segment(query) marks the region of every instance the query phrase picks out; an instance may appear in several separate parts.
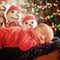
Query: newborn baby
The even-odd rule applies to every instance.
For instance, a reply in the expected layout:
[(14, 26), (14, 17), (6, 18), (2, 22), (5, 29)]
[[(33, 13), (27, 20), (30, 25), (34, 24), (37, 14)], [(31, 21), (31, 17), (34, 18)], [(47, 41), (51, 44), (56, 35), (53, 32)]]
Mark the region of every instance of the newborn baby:
[(47, 24), (43, 24), (43, 23), (39, 25), (35, 28), (36, 29), (30, 28), (25, 30), (23, 33), (21, 31), (21, 36), (19, 37), (22, 37), (20, 41), (20, 49), (24, 51), (31, 49), (30, 48), (39, 44), (44, 44), (51, 43), (54, 35), (53, 31)]
[(46, 24), (42, 23), (34, 29), (35, 35), (35, 37), (39, 44), (40, 43), (42, 44), (47, 43), (51, 43), (54, 36), (54, 34), (52, 28)]

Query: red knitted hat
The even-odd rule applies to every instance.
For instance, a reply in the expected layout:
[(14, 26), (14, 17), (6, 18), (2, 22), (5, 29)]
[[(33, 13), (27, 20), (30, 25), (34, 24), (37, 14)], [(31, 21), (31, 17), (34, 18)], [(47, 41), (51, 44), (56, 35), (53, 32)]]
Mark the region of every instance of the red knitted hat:
[(37, 22), (37, 21), (34, 15), (29, 15), (31, 16), (27, 16), (22, 20), (22, 24), (27, 21), (29, 20), (33, 20)]
[(7, 0), (0, 0), (0, 1), (4, 1), (7, 2)]
[(19, 12), (21, 12), (20, 8), (17, 6), (12, 6), (8, 9), (7, 14), (11, 11), (15, 10)]

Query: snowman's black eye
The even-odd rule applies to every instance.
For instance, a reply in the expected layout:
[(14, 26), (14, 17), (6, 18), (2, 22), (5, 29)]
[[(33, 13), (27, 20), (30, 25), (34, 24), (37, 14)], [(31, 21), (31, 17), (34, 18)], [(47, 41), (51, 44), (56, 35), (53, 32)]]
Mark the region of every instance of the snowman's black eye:
[(31, 21), (32, 24), (35, 22)]
[(11, 12), (14, 13), (14, 11)]
[(25, 22), (25, 24), (28, 24), (28, 22)]

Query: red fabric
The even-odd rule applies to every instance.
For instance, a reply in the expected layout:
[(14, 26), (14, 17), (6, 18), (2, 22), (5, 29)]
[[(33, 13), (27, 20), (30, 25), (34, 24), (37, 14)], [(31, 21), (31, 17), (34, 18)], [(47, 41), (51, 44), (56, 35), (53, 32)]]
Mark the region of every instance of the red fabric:
[(7, 47), (11, 47), (11, 48), (15, 47), (19, 47), (18, 44), (19, 46), (20, 37), (21, 36), (17, 34), (19, 33), (20, 34), (21, 29), (19, 28), (17, 29), (13, 29), (11, 30), (9, 35), (6, 39), (5, 45), (3, 46)]
[(28, 29), (28, 30), (23, 31), (25, 32), (21, 32), (21, 38), (20, 42), (19, 47), (21, 50), (26, 51), (30, 49), (32, 47), (38, 44), (37, 41), (34, 40), (34, 30), (32, 29)]
[(0, 13), (0, 17), (3, 17), (2, 13), (1, 15)]
[[(2, 48), (2, 46), (7, 47), (12, 47), (10, 48), (16, 47), (16, 43), (18, 43), (14, 41), (16, 40), (16, 41), (18, 40), (14, 38), (16, 38), (16, 34), (17, 34), (19, 30), (20, 32), (20, 28), (16, 29), (3, 28), (1, 26), (0, 31), (0, 48)], [(17, 38), (18, 38), (18, 37), (17, 36)], [(15, 44), (12, 44), (13, 43)], [(15, 45), (15, 46), (14, 47), (14, 45)]]
[(20, 26), (20, 22), (16, 21), (18, 22), (6, 22), (6, 27), (15, 26)]
[(0, 27), (0, 49), (1, 49), (4, 43), (5, 38), (7, 33), (5, 32), (7, 31), (3, 30), (5, 29)]
[(7, 0), (0, 0), (0, 1), (4, 1), (7, 2)]
[(19, 12), (21, 12), (20, 8), (17, 6), (12, 6), (8, 9), (7, 14), (11, 11), (15, 10)]
[[(30, 48), (38, 44), (34, 39), (34, 30), (32, 29), (25, 30), (20, 28), (11, 29), (7, 28), (0, 28), (0, 47), (1, 49), (2, 45), (5, 47), (10, 47), (11, 48), (18, 47), (20, 50), (25, 51), (29, 50)], [(2, 41), (2, 42), (1, 43), (1, 41)]]

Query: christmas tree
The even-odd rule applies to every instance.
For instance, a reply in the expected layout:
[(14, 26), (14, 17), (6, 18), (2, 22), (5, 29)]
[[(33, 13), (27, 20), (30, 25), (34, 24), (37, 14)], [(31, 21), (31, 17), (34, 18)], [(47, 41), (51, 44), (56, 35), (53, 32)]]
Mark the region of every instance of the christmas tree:
[(24, 9), (26, 10), (24, 10), (28, 15), (28, 13), (33, 14), (35, 15), (38, 21), (38, 24), (42, 22), (43, 22), (49, 25), (54, 29), (55, 35), (55, 36), (59, 36), (60, 38), (60, 0), (24, 0), (25, 2)]

